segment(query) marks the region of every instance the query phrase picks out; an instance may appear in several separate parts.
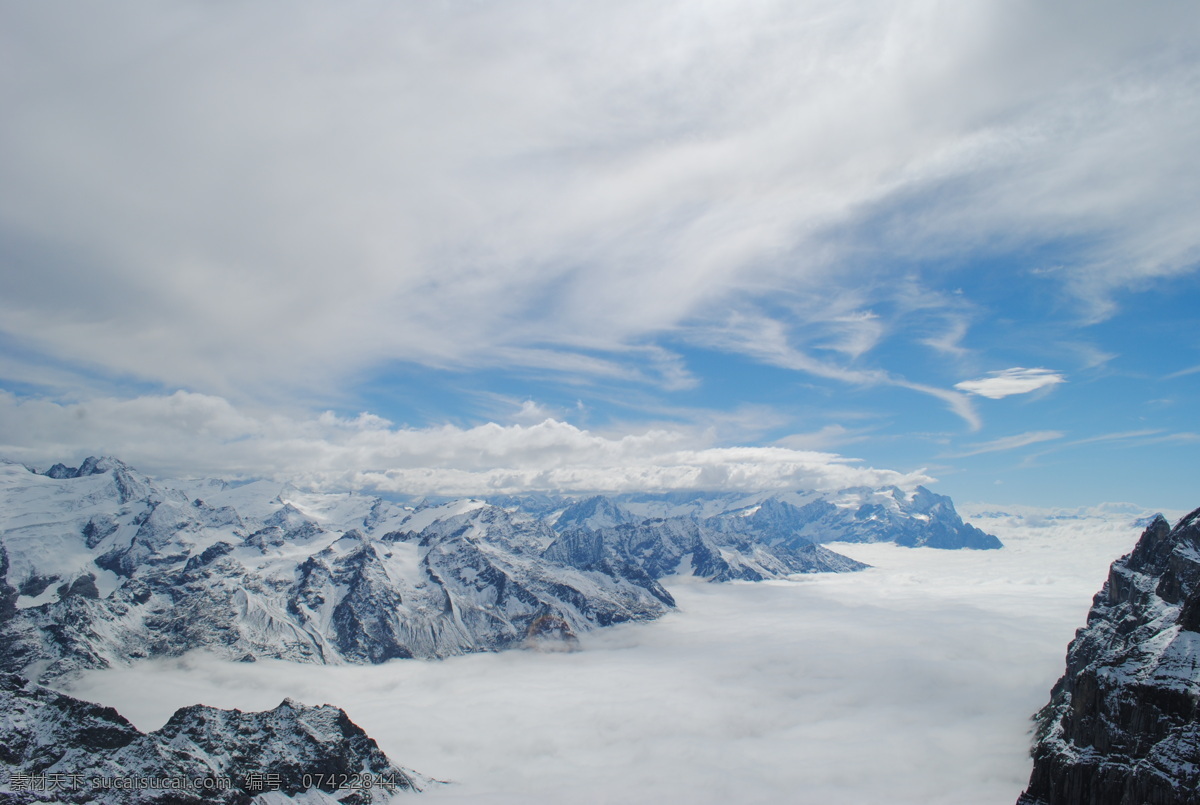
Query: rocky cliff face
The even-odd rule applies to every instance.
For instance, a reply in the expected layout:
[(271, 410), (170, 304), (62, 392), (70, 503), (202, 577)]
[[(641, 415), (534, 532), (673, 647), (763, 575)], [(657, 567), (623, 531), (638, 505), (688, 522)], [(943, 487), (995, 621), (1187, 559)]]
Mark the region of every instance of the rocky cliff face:
[(428, 778), (393, 764), (370, 738), (339, 709), (329, 705), (311, 707), (287, 699), (274, 710), (254, 714), (195, 705), (178, 710), (161, 730), (143, 734), (111, 708), (85, 702), (32, 683), (14, 674), (0, 675), (0, 804), (19, 805), (42, 802), (184, 805), (207, 803), (235, 805), (282, 803), (300, 795), (306, 802), (339, 802), (348, 805), (389, 802), (433, 784)]
[(1086, 627), (1078, 631), (1068, 650), (1066, 673), (1053, 688), (1049, 704), (1037, 715), (1037, 741), (1033, 750), (1034, 766), (1028, 789), (1017, 802), (1023, 805), (1200, 805), (1200, 513), (1197, 509), (1172, 528), (1161, 516), (1149, 525), (1131, 553), (1113, 563), (1107, 581), (1094, 600)]

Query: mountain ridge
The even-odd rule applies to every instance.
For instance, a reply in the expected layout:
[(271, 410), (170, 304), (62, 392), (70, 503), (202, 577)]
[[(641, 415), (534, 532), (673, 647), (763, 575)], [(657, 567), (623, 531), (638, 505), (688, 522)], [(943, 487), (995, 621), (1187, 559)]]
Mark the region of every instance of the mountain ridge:
[(866, 566), (819, 546), (811, 536), (933, 543), (938, 534), (969, 533), (946, 497), (895, 490), (844, 490), (835, 505), (816, 493), (647, 495), (565, 499), (547, 495), (509, 499), (505, 508), (478, 498), (405, 505), (363, 494), (306, 492), (289, 485), (263, 481), (234, 485), (215, 479), (158, 482), (113, 458), (90, 458), (77, 468), (56, 464), (42, 475), (15, 463), (0, 464), (0, 669), (44, 679), (202, 648), (236, 661), (272, 658), (318, 663), (370, 663), (537, 646), (557, 635), (570, 647), (580, 633), (612, 624), (658, 618), (675, 605), (660, 579), (686, 574), (712, 581), (782, 579), (794, 573), (855, 571)]
[(421, 792), (436, 781), (392, 763), (371, 738), (340, 709), (327, 704), (315, 708), (287, 698), (273, 710), (251, 713), (194, 705), (178, 709), (160, 729), (144, 734), (112, 708), (90, 703), (33, 683), (17, 675), (0, 673), (0, 767), (4, 772), (0, 800), (7, 805), (29, 805), (38, 802), (169, 805), (213, 804), (246, 805), (308, 794), (306, 801), (360, 805), (393, 802), (402, 794)]

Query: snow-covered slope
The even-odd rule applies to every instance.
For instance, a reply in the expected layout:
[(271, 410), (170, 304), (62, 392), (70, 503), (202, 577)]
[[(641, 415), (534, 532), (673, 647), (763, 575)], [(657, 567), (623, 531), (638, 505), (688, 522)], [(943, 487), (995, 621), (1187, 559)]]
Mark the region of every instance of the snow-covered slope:
[(143, 734), (111, 708), (85, 702), (32, 683), (14, 674), (0, 674), (0, 801), (14, 805), (41, 802), (103, 803), (223, 803), (227, 805), (286, 803), (388, 803), (426, 788), (434, 781), (394, 765), (363, 730), (350, 721), (344, 711), (329, 705), (311, 707), (288, 699), (271, 711), (251, 713), (195, 705), (178, 710), (160, 730)]
[[(910, 495), (892, 487), (879, 490), (855, 488), (828, 495), (813, 492), (761, 493), (756, 495), (699, 492), (600, 496), (575, 501), (546, 518), (560, 535), (545, 555), (584, 568), (605, 560), (611, 565), (635, 565), (655, 579), (677, 574), (699, 576), (714, 581), (772, 579), (795, 573), (854, 571), (866, 566), (818, 545), (822, 542), (895, 542), (902, 545), (944, 548), (999, 548), (999, 540), (961, 521), (949, 499), (919, 487)], [(534, 515), (544, 510), (544, 500), (540, 497), (527, 508)], [(509, 498), (510, 505), (521, 507), (520, 498)]]
[(1033, 751), (1034, 767), (1027, 790), (1018, 805), (1126, 805), (1133, 803), (1156, 805), (1197, 805), (1200, 801), (1200, 513), (1197, 509), (1172, 528), (1161, 516), (1152, 521), (1131, 553), (1114, 562), (1102, 590), (1095, 597), (1086, 623), (1069, 646), (1065, 673), (1053, 688), (1049, 704), (1037, 715), (1038, 739)]
[(768, 542), (762, 537), (770, 536), (750, 527), (747, 518), (729, 521), (675, 517), (664, 519), (658, 518), (595, 528), (571, 527), (563, 531), (544, 554), (556, 561), (582, 568), (600, 567), (633, 568), (651, 577), (658, 578), (675, 575), (697, 576), (712, 581), (746, 580), (753, 581), (811, 572), (845, 572), (863, 569), (865, 565), (805, 540)]
[[(892, 542), (909, 547), (993, 549), (1002, 547), (999, 539), (963, 522), (950, 499), (919, 486), (909, 494), (894, 486), (875, 489), (856, 487), (828, 493), (807, 491), (747, 493), (696, 492), (655, 494), (624, 494), (575, 501), (553, 516), (556, 530), (563, 531), (574, 528), (603, 529), (652, 520), (688, 519), (702, 522), (708, 531), (749, 534), (756, 542), (797, 547), (811, 543), (842, 542)], [(541, 497), (531, 501), (528, 510), (535, 513), (545, 507)], [(505, 505), (521, 507), (521, 498), (509, 498)]]
[(185, 489), (156, 482), (111, 458), (41, 476), (13, 463), (0, 465), (0, 666), (42, 679), (152, 656), (171, 656), (202, 647), (232, 659), (279, 658), (321, 663), (378, 662), (397, 657), (435, 657), (508, 647), (546, 638), (548, 623), (565, 636), (610, 623), (659, 617), (674, 601), (654, 580), (556, 564), (541, 555), (555, 537), (548, 527), (478, 501), (457, 501), (416, 511), (362, 495), (316, 495), (262, 482), (239, 487), (205, 483)]

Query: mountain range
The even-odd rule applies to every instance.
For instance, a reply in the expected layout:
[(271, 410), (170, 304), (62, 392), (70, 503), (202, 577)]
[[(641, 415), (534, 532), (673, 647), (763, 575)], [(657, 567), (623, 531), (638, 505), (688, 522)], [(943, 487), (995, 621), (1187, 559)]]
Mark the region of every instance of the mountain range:
[(238, 661), (274, 658), (317, 663), (377, 663), (396, 658), (431, 658), (516, 647), (570, 647), (581, 632), (617, 623), (657, 618), (675, 605), (661, 579), (687, 577), (716, 582), (773, 579), (797, 573), (855, 571), (866, 567), (817, 543), (890, 540), (908, 546), (997, 548), (1000, 541), (962, 522), (949, 499), (923, 489), (850, 489), (837, 492), (635, 494), (573, 498), (544, 494), (481, 500), (388, 499), (355, 493), (314, 493), (269, 480), (234, 485), (217, 479), (154, 480), (114, 458), (89, 458), (76, 468), (57, 464), (42, 473), (12, 462), (0, 464), (0, 669), (44, 681), (86, 670), (201, 649)]

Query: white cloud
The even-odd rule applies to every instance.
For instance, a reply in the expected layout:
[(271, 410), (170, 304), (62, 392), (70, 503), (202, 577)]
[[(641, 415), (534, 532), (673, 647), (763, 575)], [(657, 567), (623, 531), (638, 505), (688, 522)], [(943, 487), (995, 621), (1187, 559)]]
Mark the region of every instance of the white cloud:
[(1033, 466), (1043, 457), (1062, 451), (1088, 445), (1116, 443), (1126, 447), (1141, 447), (1149, 445), (1167, 443), (1187, 443), (1197, 441), (1200, 437), (1195, 433), (1186, 431), (1178, 432), (1168, 432), (1161, 429), (1142, 429), (1140, 430), (1109, 433), (1060, 443), (1052, 446), (1045, 450), (1026, 456), (1022, 463), (1026, 466)]
[(1200, 365), (1198, 365), (1174, 372), (1167, 375), (1162, 379), (1166, 380), (1175, 379), (1193, 374), (1200, 373)]
[(968, 445), (966, 450), (947, 457), (962, 458), (986, 453), (1012, 450), (1030, 445), (1062, 438), (1065, 434), (1060, 431), (1033, 431), (1000, 438), (986, 442)]
[(970, 353), (962, 344), (969, 328), (969, 321), (963, 316), (948, 316), (943, 332), (924, 338), (920, 342), (939, 352), (961, 360)]
[(868, 310), (863, 310), (832, 317), (829, 322), (831, 340), (820, 346), (824, 349), (839, 352), (851, 359), (857, 359), (875, 347), (884, 337), (886, 329), (879, 316)]
[(793, 433), (776, 441), (776, 445), (797, 449), (822, 450), (837, 446), (863, 441), (868, 438), (869, 429), (863, 428), (851, 429), (839, 424), (825, 425), (817, 431), (805, 433)]
[[(270, 3), (150, 8), (128, 1), (75, 9), (69, 26), (41, 3), (7, 7), (0, 98), (11, 122), (0, 131), (0, 318), (5, 332), (50, 356), (107, 372), (243, 399), (322, 391), (394, 359), (445, 367), (561, 361), (566, 372), (630, 375), (675, 388), (690, 382), (684, 366), (630, 350), (745, 298), (805, 297), (812, 289), (886, 288), (891, 256), (913, 265), (954, 255), (1065, 241), (1083, 243), (1056, 274), (1100, 316), (1116, 288), (1193, 268), (1200, 237), (1189, 214), (1198, 170), (1189, 134), (1200, 126), (1190, 32), (1200, 11), (1187, 4), (1129, 8), (1031, 3), (754, 2), (651, 5), (624, 0), (571, 6), (520, 0), (500, 7), (376, 3), (330, 6), (308, 1), (282, 19)], [(842, 357), (861, 356), (883, 336), (867, 321), (829, 321), (826, 342)], [(854, 369), (805, 363), (797, 371), (833, 372), (853, 383)]]
[(1015, 367), (1009, 369), (992, 372), (985, 377), (956, 383), (955, 388), (992, 399), (999, 399), (1009, 396), (1028, 393), (1066, 382), (1062, 374), (1048, 369)]
[[(704, 445), (711, 435), (680, 427), (611, 434), (592, 432), (552, 418), (529, 424), (402, 428), (368, 413), (349, 419), (327, 412), (316, 417), (277, 412), (247, 413), (222, 398), (183, 391), (167, 396), (145, 396), (131, 399), (99, 398), (68, 404), (44, 400), (24, 400), (0, 391), (0, 456), (45, 467), (56, 461), (77, 461), (89, 454), (112, 454), (151, 474), (279, 478), (319, 488), (362, 488), (413, 494), (468, 495), (532, 490), (601, 491), (691, 489), (834, 489), (857, 485), (909, 487), (932, 480), (922, 472), (903, 473), (862, 466), (858, 461), (831, 453), (776, 447), (727, 447)], [(537, 415), (537, 405), (530, 402), (521, 413)]]
[(981, 428), (981, 421), (968, 397), (958, 392), (912, 381), (880, 369), (850, 367), (818, 359), (791, 344), (792, 334), (788, 326), (778, 319), (755, 312), (734, 312), (721, 325), (713, 325), (694, 332), (691, 337), (707, 346), (746, 355), (764, 363), (858, 386), (891, 386), (908, 389), (940, 399), (973, 430)]

